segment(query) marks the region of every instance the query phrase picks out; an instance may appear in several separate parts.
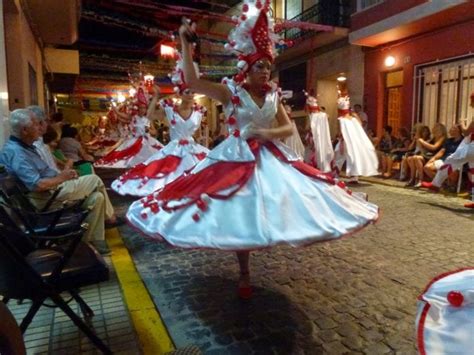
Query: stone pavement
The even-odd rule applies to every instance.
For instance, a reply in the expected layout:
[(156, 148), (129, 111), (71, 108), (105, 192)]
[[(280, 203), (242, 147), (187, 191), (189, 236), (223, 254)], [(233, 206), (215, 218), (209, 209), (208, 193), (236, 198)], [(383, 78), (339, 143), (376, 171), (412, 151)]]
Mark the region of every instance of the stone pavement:
[[(121, 233), (141, 275), (177, 347), (195, 344), (206, 354), (324, 354), (364, 353), (371, 354), (416, 354), (415, 330), (416, 298), (431, 279), (440, 273), (471, 265), (474, 252), (474, 213), (461, 207), (465, 200), (417, 191), (364, 183), (354, 190), (368, 192), (371, 201), (379, 205), (383, 214), (378, 224), (368, 227), (356, 235), (345, 240), (319, 244), (304, 248), (277, 247), (269, 250), (252, 253), (252, 281), (255, 288), (254, 297), (246, 302), (238, 300), (236, 293), (238, 271), (234, 253), (174, 249), (162, 243), (147, 240), (126, 226), (121, 228)], [(124, 211), (130, 200), (119, 199), (113, 203), (121, 203), (118, 209)]]

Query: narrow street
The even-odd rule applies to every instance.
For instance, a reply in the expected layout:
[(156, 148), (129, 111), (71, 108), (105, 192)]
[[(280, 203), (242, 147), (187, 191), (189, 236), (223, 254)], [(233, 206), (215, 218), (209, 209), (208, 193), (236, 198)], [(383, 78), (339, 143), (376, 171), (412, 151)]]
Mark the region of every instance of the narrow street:
[(372, 354), (395, 353), (416, 354), (415, 332), (416, 298), (432, 278), (441, 273), (470, 265), (474, 251), (474, 243), (469, 232), (473, 230), (474, 214), (462, 207), (464, 200), (425, 192), (365, 183), (355, 189), (369, 193), (370, 200), (382, 207), (382, 217), (378, 223), (345, 240), (319, 244), (299, 249), (280, 247), (253, 253), (252, 262), (253, 283), (256, 288), (254, 297), (248, 303), (238, 300), (235, 290), (237, 275), (235, 256), (231, 253), (174, 249), (164, 244), (150, 241), (125, 226), (120, 230), (139, 272), (152, 296), (176, 346), (196, 345), (207, 354), (234, 354), (267, 353), (271, 349), (278, 354), (303, 353), (307, 354), (360, 352)]

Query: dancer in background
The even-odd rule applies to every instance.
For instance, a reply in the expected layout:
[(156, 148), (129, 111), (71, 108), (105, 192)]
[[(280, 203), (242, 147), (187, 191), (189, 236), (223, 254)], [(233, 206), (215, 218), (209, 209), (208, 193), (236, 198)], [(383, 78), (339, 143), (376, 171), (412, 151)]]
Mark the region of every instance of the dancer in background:
[[(140, 86), (137, 91), (136, 98), (136, 102), (138, 111), (134, 116), (120, 111), (114, 107), (114, 111), (117, 115), (120, 121), (130, 124), (131, 135), (126, 139), (116, 148), (100, 159), (94, 165), (95, 167), (110, 168), (130, 168), (145, 161), (156, 152), (164, 146), (150, 135), (150, 121), (151, 113), (155, 108), (148, 105), (148, 101), (145, 95), (145, 88)], [(155, 92), (154, 94), (156, 97), (159, 93)]]
[(334, 170), (334, 152), (330, 134), (327, 114), (321, 110), (318, 104), (317, 99), (305, 92), (307, 97), (305, 109), (309, 116), (309, 120), (311, 139), (310, 143), (311, 149), (310, 158), (310, 164), (314, 166), (322, 172), (329, 173)]
[(347, 95), (338, 99), (338, 109), (339, 115), (338, 119), (339, 123), (340, 137), (339, 141), (335, 149), (335, 161), (339, 173), (342, 168), (344, 163), (346, 163), (346, 176), (350, 178), (349, 183), (358, 183), (358, 176), (371, 176), (378, 175), (378, 160), (374, 146), (363, 129), (360, 121), (350, 113), (350, 99)]
[[(127, 214), (130, 223), (151, 237), (160, 240), (164, 239), (172, 245), (187, 248), (206, 248), (236, 251), (240, 269), (238, 293), (241, 298), (249, 298), (253, 292), (250, 286), (250, 251), (281, 244), (301, 246), (320, 241), (337, 239), (360, 229), (378, 218), (378, 208), (326, 175), (304, 163), (279, 140), (292, 134), (292, 126), (280, 100), (278, 87), (270, 80), (271, 68), (275, 53), (274, 45), (276, 40), (270, 16), (270, 0), (256, 2), (245, 0), (242, 8), (245, 15), (230, 35), (228, 49), (240, 54), (238, 65), (240, 72), (232, 79), (226, 78), (219, 84), (198, 78), (193, 68), (189, 38), (195, 37), (194, 28), (186, 24), (180, 27), (185, 79), (190, 89), (222, 102), (230, 135), (207, 155), (191, 172), (166, 185), (163, 189), (131, 204)], [(276, 119), (277, 127), (272, 126)]]
[(302, 141), (295, 122), (291, 115), (292, 111), (291, 106), (287, 105), (284, 105), (285, 110), (290, 120), (292, 127), (292, 135), (286, 138), (285, 140), (285, 144), (289, 146), (301, 159), (303, 159), (305, 150), (305, 148)]
[[(209, 150), (195, 142), (193, 135), (200, 127), (202, 118), (205, 114), (205, 108), (193, 102), (194, 95), (182, 80), (182, 59), (179, 58), (174, 72), (172, 76), (172, 81), (176, 85), (175, 89), (179, 94), (181, 102), (178, 106), (170, 100), (161, 100), (160, 105), (164, 110), (170, 129), (171, 140), (166, 146), (143, 163), (136, 166), (122, 175), (112, 183), (112, 188), (120, 194), (125, 195), (145, 196), (161, 188), (168, 183), (173, 181), (192, 168), (207, 155)], [(150, 105), (150, 114), (154, 114), (153, 109), (156, 105), (157, 96), (155, 94)], [(158, 93), (158, 88), (154, 91)]]

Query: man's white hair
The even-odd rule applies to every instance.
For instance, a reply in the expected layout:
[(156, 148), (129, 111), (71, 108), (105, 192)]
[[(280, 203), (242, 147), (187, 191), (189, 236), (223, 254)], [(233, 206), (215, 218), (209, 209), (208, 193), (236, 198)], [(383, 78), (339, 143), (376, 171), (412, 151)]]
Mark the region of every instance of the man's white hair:
[(32, 124), (33, 115), (31, 110), (26, 109), (17, 109), (12, 111), (10, 115), (10, 128), (12, 136), (20, 137), (22, 129)]
[(25, 108), (33, 112), (38, 120), (39, 122), (46, 120), (46, 116), (45, 112), (43, 108), (37, 105), (32, 105)]

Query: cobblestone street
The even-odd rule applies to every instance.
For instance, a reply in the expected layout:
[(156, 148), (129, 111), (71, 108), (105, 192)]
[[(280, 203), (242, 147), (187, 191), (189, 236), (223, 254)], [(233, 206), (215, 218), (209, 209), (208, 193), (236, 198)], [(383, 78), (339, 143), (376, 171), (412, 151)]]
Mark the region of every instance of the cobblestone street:
[[(416, 354), (415, 333), (416, 298), (431, 279), (440, 273), (471, 265), (474, 252), (473, 232), (474, 226), (474, 214), (461, 206), (465, 200), (424, 192), (364, 183), (354, 190), (367, 192), (371, 201), (382, 208), (382, 216), (378, 224), (368, 227), (356, 235), (345, 240), (320, 244), (298, 249), (280, 247), (252, 253), (252, 282), (255, 288), (254, 298), (246, 302), (239, 301), (236, 294), (237, 266), (234, 253), (180, 250), (148, 240), (124, 225), (120, 230), (140, 273), (154, 300), (176, 346), (196, 345), (207, 354), (244, 354), (259, 353), (300, 354), (387, 353)], [(122, 201), (122, 208), (128, 207)]]

